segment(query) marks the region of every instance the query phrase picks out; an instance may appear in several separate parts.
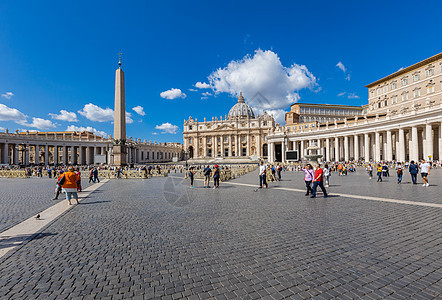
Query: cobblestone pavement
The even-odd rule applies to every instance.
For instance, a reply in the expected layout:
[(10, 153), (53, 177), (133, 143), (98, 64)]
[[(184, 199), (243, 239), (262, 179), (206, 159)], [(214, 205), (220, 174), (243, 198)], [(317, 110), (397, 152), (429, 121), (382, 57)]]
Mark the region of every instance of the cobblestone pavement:
[[(220, 190), (203, 189), (199, 181), (196, 188), (179, 188), (180, 178), (156, 178), (147, 180), (114, 180), (104, 185), (83, 202), (69, 211), (45, 230), (42, 234), (0, 262), (0, 299), (180, 299), (281, 299), (285, 298), (348, 299), (360, 298), (371, 299), (433, 299), (442, 297), (442, 209), (336, 197), (309, 199), (299, 192), (265, 189), (254, 192), (254, 188), (222, 183)], [(236, 182), (256, 180), (257, 172), (240, 177)], [(297, 185), (286, 176), (287, 181), (283, 184)]]
[[(24, 179), (12, 178), (0, 178), (0, 232), (1, 232), (11, 227), (55, 204), (57, 201), (50, 200), (54, 197), (55, 186), (56, 180), (45, 177), (42, 178), (33, 177)], [(85, 188), (89, 186), (87, 179), (82, 179), (82, 187)], [(60, 201), (65, 199), (65, 195), (61, 194), (59, 197)]]
[[(442, 169), (432, 169), (429, 176), (430, 183), (430, 187), (423, 187), (420, 173), (418, 176), (418, 184), (414, 186), (411, 182), (411, 178), (408, 172), (404, 173), (402, 184), (397, 184), (397, 177), (395, 172), (390, 171), (390, 177), (383, 177), (383, 182), (377, 182), (375, 177), (370, 180), (365, 170), (361, 168), (354, 173), (350, 173), (346, 176), (339, 176), (337, 172), (333, 172), (330, 181), (330, 188), (326, 189), (332, 193), (341, 193), (403, 200), (422, 202), (426, 202), (442, 204)], [(304, 174), (302, 171), (287, 171), (282, 173), (282, 182), (271, 182), (269, 187), (285, 187), (303, 189), (305, 190), (305, 185), (303, 180)], [(259, 185), (259, 180), (256, 172), (251, 172), (240, 177), (231, 182), (247, 183)]]

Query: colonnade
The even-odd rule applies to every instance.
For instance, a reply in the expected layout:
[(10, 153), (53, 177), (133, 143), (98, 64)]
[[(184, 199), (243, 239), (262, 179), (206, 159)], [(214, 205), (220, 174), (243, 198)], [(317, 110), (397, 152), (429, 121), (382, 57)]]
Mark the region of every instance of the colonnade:
[[(314, 144), (319, 147), (319, 151), (325, 161), (395, 161), (442, 160), (442, 123), (439, 121), (429, 121), (422, 124), (407, 125), (401, 124), (393, 128), (390, 126), (377, 126), (368, 130), (347, 130), (335, 133), (327, 132), (327, 130), (319, 131), (307, 137), (285, 137), (281, 142), (281, 139), (276, 140), (272, 139), (269, 143), (269, 161), (285, 161), (284, 154), (286, 150), (297, 150), (302, 159), (307, 153), (307, 148)], [(282, 157), (275, 158), (275, 147), (280, 144), (282, 148)]]
[(98, 163), (107, 163), (109, 160), (108, 154), (109, 150), (109, 145), (101, 146), (90, 146), (60, 145), (42, 144), (5, 142), (0, 144), (1, 160), (1, 164), (22, 165), (36, 164), (34, 165), (42, 164), (46, 165), (53, 164), (57, 165), (58, 164), (87, 165), (96, 163), (95, 158), (100, 155), (103, 157)]

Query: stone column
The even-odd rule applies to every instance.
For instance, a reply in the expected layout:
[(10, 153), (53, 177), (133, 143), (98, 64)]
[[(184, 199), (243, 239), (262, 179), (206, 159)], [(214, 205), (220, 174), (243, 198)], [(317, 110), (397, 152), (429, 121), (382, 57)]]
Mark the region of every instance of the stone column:
[(4, 143), (2, 151), (2, 157), (3, 155), (2, 162), (2, 163), (7, 164), (9, 164), (9, 156), (8, 158), (9, 150), (9, 145), (8, 143)]
[(323, 147), (321, 145), (321, 139), (318, 138), (316, 142), (316, 143), (319, 148), (319, 154), (323, 155), (324, 158), (324, 154)]
[(281, 156), (282, 156), (281, 161), (283, 163), (285, 163), (285, 138), (284, 138), (281, 144), (281, 153), (282, 151)]
[(63, 146), (63, 152), (62, 163), (65, 165), (69, 164), (68, 163), (68, 158), (67, 147), (65, 146)]
[(349, 145), (348, 136), (345, 136), (344, 139), (344, 159), (345, 161), (349, 161)]
[[(88, 145), (86, 148), (86, 164), (89, 165), (91, 164), (91, 149)], [(126, 159), (125, 161), (127, 161)]]
[(224, 135), (222, 135), (220, 136), (221, 142), (220, 148), (221, 156), (222, 157), (224, 157), (224, 148), (225, 150), (224, 145)]
[(55, 167), (58, 163), (59, 158), (58, 151), (58, 146), (56, 145), (54, 145), (53, 155), (54, 165)]
[(370, 160), (370, 140), (369, 135), (370, 134), (366, 133), (364, 135), (364, 160), (365, 162), (369, 162)]
[(379, 132), (375, 132), (375, 161), (378, 162), (380, 161), (380, 134)]
[(428, 160), (430, 160), (430, 156), (431, 156), (431, 160), (433, 160), (433, 142), (432, 129), (432, 125), (430, 124), (426, 124), (425, 131), (424, 159), (427, 161)]
[(404, 130), (403, 128), (399, 128), (398, 135), (398, 139), (397, 156), (397, 161), (404, 162), (405, 160), (405, 137)]
[(77, 147), (73, 146), (69, 147), (71, 148), (71, 153), (72, 163), (73, 165), (77, 165), (78, 164), (77, 157)]
[(218, 153), (217, 149), (218, 150), (217, 148), (218, 144), (217, 146), (218, 142), (218, 136), (216, 135), (212, 138), (214, 139), (213, 144), (213, 157), (217, 157), (217, 151)]
[(207, 136), (204, 136), (203, 139), (203, 149), (204, 153), (203, 153), (202, 157), (207, 157)]
[(354, 160), (357, 161), (358, 161), (360, 156), (359, 155), (359, 137), (356, 133), (356, 136), (355, 134), (353, 138), (354, 146)]
[(442, 159), (442, 121), (439, 125), (438, 134), (438, 160), (441, 161)]
[(339, 138), (337, 137), (335, 137), (335, 155), (334, 159), (335, 161), (339, 161), (340, 159), (339, 142)]
[(18, 165), (19, 163), (19, 152), (17, 148), (18, 145), (16, 143), (13, 148), (13, 163), (14, 165)]
[(260, 158), (262, 157), (261, 144), (261, 140), (260, 142), (261, 136), (258, 132), (258, 135), (256, 137), (256, 155)]
[(273, 154), (273, 142), (268, 142), (268, 161), (272, 163), (274, 159)]
[[(418, 130), (417, 126), (413, 126), (411, 132), (412, 130), (412, 135), (410, 151), (410, 160), (415, 160), (413, 161), (417, 162), (419, 158), (419, 154), (418, 135)], [(411, 155), (412, 153), (412, 157)]]
[(22, 162), (26, 165), (24, 166), (27, 166), (29, 165), (30, 151), (30, 146), (28, 145), (24, 146), (26, 147), (24, 153), (24, 162)]
[(79, 146), (78, 148), (79, 154), (79, 160), (78, 164), (80, 165), (84, 165), (84, 148), (83, 146)]
[(49, 165), (49, 146), (47, 145), (45, 145), (45, 156), (44, 154), (45, 165)]
[(300, 152), (300, 157), (299, 157), (301, 161), (304, 157), (304, 141), (302, 140), (299, 141), (300, 145), (300, 149), (299, 154)]
[(39, 145), (35, 145), (34, 148), (34, 162), (35, 164), (39, 164), (40, 163), (39, 158), (40, 148), (39, 150)]
[(327, 138), (326, 141), (326, 161), (329, 162), (330, 160), (330, 138)]
[(386, 135), (386, 154), (385, 159), (388, 161), (392, 161), (393, 159), (392, 139), (392, 134), (391, 130), (387, 130)]
[(250, 135), (251, 134), (247, 133), (246, 140), (246, 156), (250, 156), (251, 155), (250, 150)]

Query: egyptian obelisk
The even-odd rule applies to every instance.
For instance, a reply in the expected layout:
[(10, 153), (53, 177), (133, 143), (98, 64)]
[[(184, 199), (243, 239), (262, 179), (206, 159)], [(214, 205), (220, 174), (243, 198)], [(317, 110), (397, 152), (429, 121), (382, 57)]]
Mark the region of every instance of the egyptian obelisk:
[(126, 149), (126, 125), (125, 94), (124, 77), (124, 73), (121, 67), (121, 52), (119, 55), (119, 67), (116, 71), (115, 82), (115, 96), (114, 119), (114, 131), (113, 160), (113, 164), (117, 166), (125, 166), (127, 162), (126, 157), (127, 152)]

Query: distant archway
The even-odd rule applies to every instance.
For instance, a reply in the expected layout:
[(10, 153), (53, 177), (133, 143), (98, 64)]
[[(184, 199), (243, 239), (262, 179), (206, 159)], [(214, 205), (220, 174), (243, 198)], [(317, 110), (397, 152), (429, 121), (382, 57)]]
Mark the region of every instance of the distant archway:
[(268, 144), (264, 144), (262, 149), (263, 151), (263, 157), (267, 157), (268, 155)]
[(193, 146), (189, 146), (189, 159), (193, 158), (194, 154), (194, 151)]

